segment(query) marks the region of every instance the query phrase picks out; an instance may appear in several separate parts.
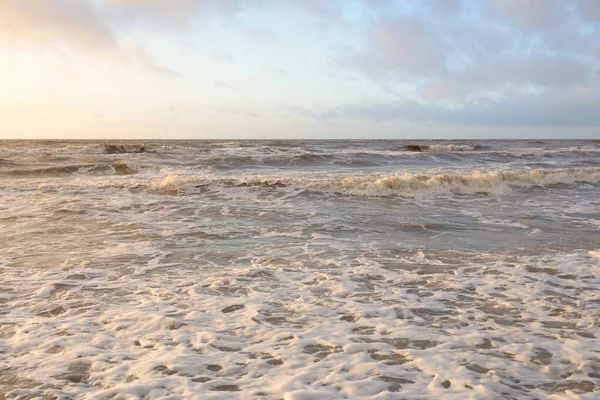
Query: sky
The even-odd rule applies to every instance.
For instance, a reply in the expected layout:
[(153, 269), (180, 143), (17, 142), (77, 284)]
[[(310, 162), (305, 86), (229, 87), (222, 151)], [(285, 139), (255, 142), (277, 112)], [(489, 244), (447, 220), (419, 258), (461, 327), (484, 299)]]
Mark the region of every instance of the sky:
[(0, 0), (0, 138), (151, 138), (168, 139), (245, 138), (600, 138), (600, 0)]

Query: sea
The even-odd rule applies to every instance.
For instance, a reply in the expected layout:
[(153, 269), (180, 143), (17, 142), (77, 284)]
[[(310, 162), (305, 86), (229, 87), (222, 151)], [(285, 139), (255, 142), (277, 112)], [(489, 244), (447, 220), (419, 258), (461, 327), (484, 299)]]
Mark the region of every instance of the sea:
[(275, 400), (406, 399), (600, 399), (600, 140), (475, 140), (453, 141), (403, 140), (234, 140), (56, 141), (0, 140), (0, 399), (254, 399)]

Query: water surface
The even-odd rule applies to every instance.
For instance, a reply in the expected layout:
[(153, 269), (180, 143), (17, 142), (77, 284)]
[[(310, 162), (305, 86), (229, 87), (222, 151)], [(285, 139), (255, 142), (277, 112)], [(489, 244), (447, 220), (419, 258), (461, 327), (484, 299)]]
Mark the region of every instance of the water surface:
[(600, 397), (600, 342), (597, 335), (600, 310), (600, 145), (595, 141), (154, 141), (134, 142), (66, 141), (0, 141), (0, 392), (8, 398), (157, 399), (243, 399), (590, 398)]

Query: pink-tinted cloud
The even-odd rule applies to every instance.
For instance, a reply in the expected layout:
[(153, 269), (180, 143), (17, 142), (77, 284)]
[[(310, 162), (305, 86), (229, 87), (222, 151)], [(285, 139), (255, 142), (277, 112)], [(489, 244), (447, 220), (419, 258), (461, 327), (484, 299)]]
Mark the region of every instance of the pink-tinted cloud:
[(118, 41), (109, 25), (102, 20), (99, 9), (95, 7), (92, 2), (84, 0), (5, 0), (0, 2), (0, 34), (5, 36), (15, 41), (28, 41), (47, 45), (66, 44), (80, 50), (93, 51), (113, 51), (118, 48)]
[(187, 22), (196, 18), (201, 18), (209, 14), (220, 13), (226, 15), (232, 15), (240, 10), (240, 0), (229, 0), (225, 1), (217, 0), (104, 0), (106, 5), (116, 17), (126, 21), (141, 19), (150, 22), (154, 22), (172, 24), (176, 27), (181, 27), (181, 23)]
[(364, 48), (354, 54), (345, 57), (340, 61), (349, 63), (375, 77), (404, 76), (422, 76), (434, 73), (443, 67), (443, 50), (440, 42), (428, 32), (426, 26), (418, 21), (406, 19), (384, 19), (372, 25), (367, 34), (367, 40)]
[(66, 46), (78, 54), (99, 59), (106, 62), (121, 64), (135, 64), (152, 73), (163, 75), (177, 75), (174, 71), (157, 64), (142, 46), (129, 43), (119, 37), (118, 33), (113, 24), (111, 10), (100, 6), (95, 2), (87, 0), (5, 0), (0, 2), (0, 46), (26, 46), (60, 49)]
[(551, 29), (557, 25), (565, 15), (564, 7), (567, 3), (563, 0), (491, 0), (491, 4), (502, 14), (513, 20), (518, 27), (524, 29), (542, 30), (547, 29)]
[(596, 21), (600, 21), (600, 1), (596, 0), (575, 0), (576, 4), (578, 5), (581, 12), (582, 17), (587, 20)]

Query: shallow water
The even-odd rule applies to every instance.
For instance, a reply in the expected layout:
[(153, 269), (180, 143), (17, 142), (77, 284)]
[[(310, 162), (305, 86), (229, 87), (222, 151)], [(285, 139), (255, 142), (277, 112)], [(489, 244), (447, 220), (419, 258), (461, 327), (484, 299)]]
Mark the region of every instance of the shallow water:
[(375, 141), (157, 141), (135, 142), (2, 141), (0, 147), (0, 392), (10, 399), (54, 398), (113, 399), (145, 398), (250, 399), (585, 398), (600, 397), (600, 341), (597, 334), (600, 310), (600, 145), (593, 141), (473, 141), (451, 142)]

